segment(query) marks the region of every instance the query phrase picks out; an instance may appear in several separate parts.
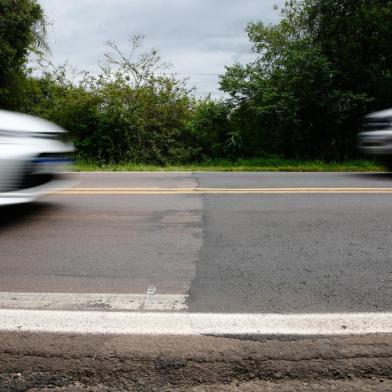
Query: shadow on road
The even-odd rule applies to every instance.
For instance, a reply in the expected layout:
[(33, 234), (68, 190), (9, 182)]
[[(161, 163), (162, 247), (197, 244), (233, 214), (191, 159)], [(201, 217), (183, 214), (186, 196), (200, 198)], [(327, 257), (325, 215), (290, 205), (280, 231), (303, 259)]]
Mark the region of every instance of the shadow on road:
[(378, 181), (383, 180), (392, 180), (392, 172), (384, 172), (380, 173), (351, 173), (351, 176), (361, 179), (368, 180), (374, 180)]
[(43, 202), (33, 202), (35, 203), (30, 203), (12, 206), (0, 207), (0, 233), (5, 230), (11, 227), (23, 224), (28, 224), (33, 222), (35, 218), (36, 218), (43, 214), (47, 215), (50, 212), (58, 209), (59, 207), (55, 204)]

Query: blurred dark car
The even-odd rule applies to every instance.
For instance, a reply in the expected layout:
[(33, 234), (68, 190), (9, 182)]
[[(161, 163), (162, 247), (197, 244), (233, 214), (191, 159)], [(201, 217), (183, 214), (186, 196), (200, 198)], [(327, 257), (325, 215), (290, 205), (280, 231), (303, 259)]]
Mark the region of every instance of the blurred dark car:
[(359, 148), (361, 152), (369, 156), (376, 157), (378, 158), (390, 168), (392, 168), (392, 109), (388, 109), (386, 110), (378, 111), (365, 116), (363, 120), (363, 130), (358, 135)]
[(60, 127), (48, 121), (35, 117), (23, 114), (0, 110), (0, 206), (5, 205), (29, 202), (46, 193), (60, 187), (64, 187), (70, 184), (69, 180), (60, 174), (71, 160), (66, 156), (74, 151), (73, 145), (66, 141), (66, 131)]

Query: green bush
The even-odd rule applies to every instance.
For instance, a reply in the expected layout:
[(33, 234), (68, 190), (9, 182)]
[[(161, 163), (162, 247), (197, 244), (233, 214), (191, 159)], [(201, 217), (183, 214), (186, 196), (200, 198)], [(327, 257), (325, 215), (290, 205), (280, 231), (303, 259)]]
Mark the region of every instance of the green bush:
[[(182, 80), (177, 80), (173, 74), (161, 74), (156, 71), (164, 67), (156, 51), (142, 54), (135, 59), (131, 58), (126, 59), (113, 43), (113, 52), (106, 56), (107, 62), (99, 75), (95, 76), (87, 73), (69, 78), (67, 67), (51, 68), (34, 84), (42, 91), (38, 94), (41, 98), (32, 109), (35, 113), (53, 121), (68, 129), (82, 159), (100, 161), (104, 163), (115, 163), (129, 161), (145, 163), (163, 164), (174, 161), (183, 162), (193, 160), (199, 150), (194, 144), (194, 137), (189, 124), (192, 118), (195, 102)], [(139, 37), (132, 41), (135, 50), (140, 46)], [(38, 93), (33, 90), (30, 95), (34, 96)]]

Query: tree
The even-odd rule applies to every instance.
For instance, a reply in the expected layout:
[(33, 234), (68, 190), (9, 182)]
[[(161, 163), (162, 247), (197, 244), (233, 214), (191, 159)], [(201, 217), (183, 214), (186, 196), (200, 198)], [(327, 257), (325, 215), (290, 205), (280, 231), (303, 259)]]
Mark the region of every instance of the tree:
[(224, 101), (216, 101), (208, 97), (208, 98), (198, 101), (194, 106), (190, 126), (194, 142), (197, 149), (197, 159), (202, 160), (213, 158), (219, 158), (227, 155), (227, 151), (226, 144), (229, 138), (230, 130), (229, 120), (230, 108)]
[(40, 97), (36, 102), (35, 113), (54, 121), (69, 130), (80, 155), (84, 159), (98, 161), (104, 163), (132, 161), (133, 162), (163, 164), (169, 162), (182, 162), (191, 160), (195, 155), (197, 150), (194, 146), (192, 134), (189, 125), (193, 112), (194, 100), (191, 93), (186, 87), (184, 81), (179, 79), (167, 69), (166, 64), (161, 61), (157, 50), (143, 52), (141, 48), (141, 38), (137, 37), (130, 40), (130, 46), (126, 51), (120, 50), (114, 43), (110, 43), (110, 49), (99, 75), (92, 75), (88, 73), (80, 73), (74, 77), (69, 77), (69, 67), (48, 68), (41, 79), (36, 79), (33, 84), (38, 91), (31, 89), (31, 98)]
[(392, 31), (392, 1), (388, 0), (305, 0), (301, 1), (287, 1), (281, 12), (281, 21), (275, 25), (266, 25), (261, 22), (250, 23), (246, 29), (258, 58), (253, 62), (244, 66), (239, 64), (228, 67), (220, 81), (221, 89), (229, 94), (236, 109), (233, 116), (239, 124), (247, 154), (256, 155), (263, 152), (281, 154), (290, 157), (336, 159), (343, 159), (355, 155), (355, 136), (360, 126), (360, 119), (366, 112), (392, 104), (392, 90), (391, 76), (392, 70), (391, 53), (389, 49)]
[(0, 0), (0, 108), (19, 109), (21, 99), (23, 94), (20, 87), (24, 84), (27, 70), (26, 66), (29, 54), (33, 52), (39, 56), (48, 49), (46, 42), (46, 23), (44, 13), (42, 8), (36, 0)]

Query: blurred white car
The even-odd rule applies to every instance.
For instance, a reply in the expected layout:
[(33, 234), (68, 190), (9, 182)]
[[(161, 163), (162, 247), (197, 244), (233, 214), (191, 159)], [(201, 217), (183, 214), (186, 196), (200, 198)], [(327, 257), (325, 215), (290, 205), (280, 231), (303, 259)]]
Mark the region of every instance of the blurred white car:
[(0, 110), (0, 206), (29, 202), (34, 200), (38, 197), (55, 189), (64, 187), (70, 184), (69, 180), (65, 178), (62, 172), (65, 165), (71, 161), (66, 157), (75, 150), (73, 145), (66, 141), (66, 131), (53, 123), (33, 116)]

